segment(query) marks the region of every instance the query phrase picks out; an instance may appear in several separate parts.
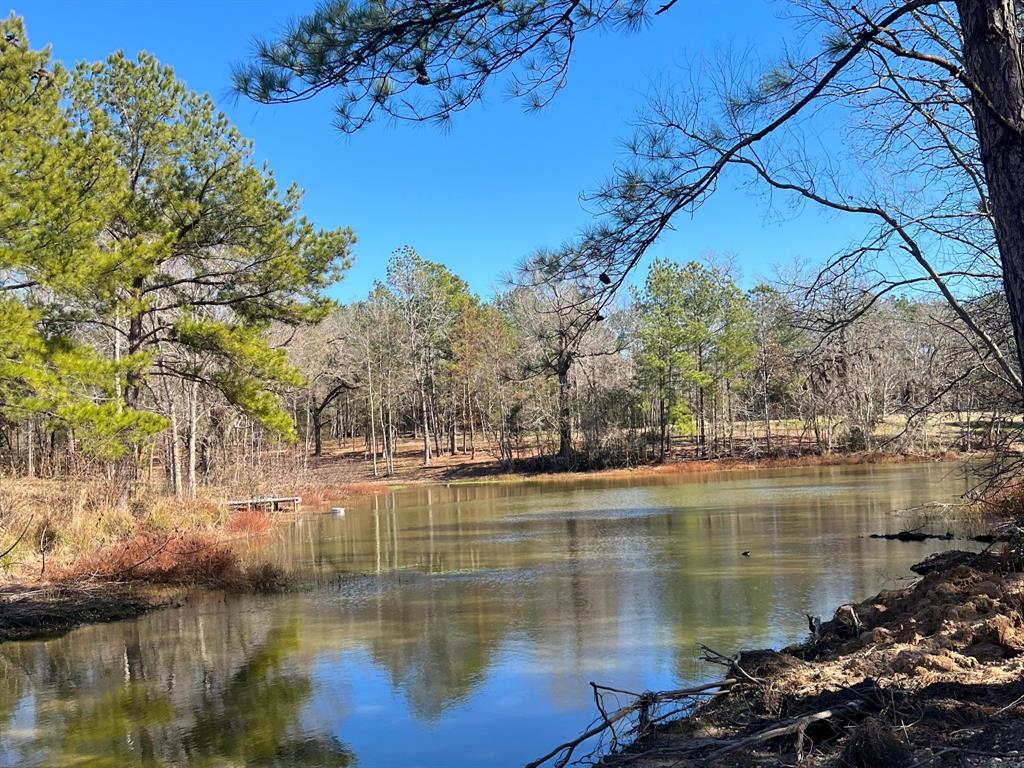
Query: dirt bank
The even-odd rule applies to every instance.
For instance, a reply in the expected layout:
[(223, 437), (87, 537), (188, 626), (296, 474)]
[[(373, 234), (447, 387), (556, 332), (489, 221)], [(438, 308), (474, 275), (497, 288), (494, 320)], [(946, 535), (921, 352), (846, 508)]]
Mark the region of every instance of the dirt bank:
[(286, 482), (269, 478), (258, 488), (258, 492), (295, 494), (312, 503), (375, 493), (382, 487), (416, 484), (499, 482), (563, 480), (568, 476), (595, 478), (620, 478), (662, 476), (681, 476), (719, 471), (800, 467), (878, 464), (897, 464), (970, 458), (971, 454), (949, 453), (930, 455), (872, 452), (838, 453), (828, 455), (810, 454), (758, 458), (726, 457), (707, 459), (680, 457), (661, 463), (601, 469), (565, 468), (554, 472), (541, 461), (527, 460), (505, 464), (482, 452), (474, 456), (458, 453), (433, 457), (429, 466), (423, 466), (422, 450), (402, 443), (396, 457), (394, 474), (373, 476), (371, 464), (361, 451), (345, 450), (326, 451), (325, 455), (310, 460), (307, 467), (297, 469)]
[[(48, 483), (34, 481), (23, 486), (7, 482), (0, 497), (4, 525), (0, 530), (4, 576), (0, 581), (0, 641), (51, 636), (84, 624), (131, 618), (172, 603), (189, 591), (273, 592), (288, 587), (289, 576), (259, 555), (261, 537), (275, 526), (290, 521), (294, 516), (250, 511), (224, 515), (211, 502), (208, 514), (169, 514), (163, 522), (159, 504), (125, 502), (122, 507), (69, 509), (59, 504), (63, 496)], [(85, 492), (95, 492), (94, 487), (82, 485)]]
[(135, 618), (150, 610), (176, 604), (172, 594), (141, 585), (81, 584), (8, 584), (0, 587), (0, 642), (43, 638), (61, 635), (81, 625)]
[[(1007, 560), (990, 552), (979, 555), (971, 553), (943, 553), (914, 568), (922, 577), (908, 588), (883, 592), (857, 605), (841, 606), (807, 643), (777, 651), (748, 651), (729, 658), (707, 649), (706, 658), (722, 664), (725, 683), (713, 690), (687, 692), (667, 699), (648, 696), (631, 700), (633, 709), (611, 729), (601, 728), (605, 746), (633, 742), (604, 759), (601, 765), (637, 768), (694, 768), (701, 766), (836, 766), (903, 768), (969, 766), (1024, 766), (1024, 574), (1007, 572)], [(673, 709), (693, 714), (665, 725), (658, 720)]]

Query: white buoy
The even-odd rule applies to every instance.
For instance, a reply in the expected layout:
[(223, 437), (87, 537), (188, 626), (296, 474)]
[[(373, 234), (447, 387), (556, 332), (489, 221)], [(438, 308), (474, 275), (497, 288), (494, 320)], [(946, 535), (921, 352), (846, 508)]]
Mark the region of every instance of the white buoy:
[(332, 513), (336, 516), (344, 517), (346, 513), (346, 508), (342, 507), (332, 507)]

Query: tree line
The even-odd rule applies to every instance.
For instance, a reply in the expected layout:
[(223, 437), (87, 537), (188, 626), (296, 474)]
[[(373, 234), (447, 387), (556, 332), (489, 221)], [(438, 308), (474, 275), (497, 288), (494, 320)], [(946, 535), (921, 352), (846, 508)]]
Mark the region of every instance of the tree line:
[[(481, 451), (511, 465), (588, 468), (637, 464), (683, 456), (708, 458), (858, 450), (967, 450), (995, 444), (1012, 416), (1013, 390), (984, 371), (984, 358), (956, 327), (948, 306), (940, 300), (895, 296), (881, 301), (838, 332), (829, 328), (827, 308), (803, 300), (795, 284), (761, 284), (744, 291), (727, 262), (654, 259), (642, 284), (602, 316), (583, 289), (545, 267), (545, 253), (533, 257), (489, 299), (478, 297), (455, 273), (406, 247), (391, 255), (385, 281), (376, 284), (366, 299), (339, 308), (321, 324), (292, 333), (289, 354), (306, 379), (306, 388), (294, 394), (293, 409), (310, 456), (323, 454), (326, 442), (363, 452), (377, 474), (391, 474), (401, 440), (416, 439), (423, 465), (442, 454), (475, 456)], [(940, 414), (950, 425), (936, 430)]]
[[(7, 472), (35, 476), (99, 470), (112, 477), (165, 483), (177, 493), (195, 493), (200, 483), (236, 483), (259, 476), (271, 461), (316, 461), (331, 443), (361, 447), (375, 474), (392, 474), (401, 440), (415, 439), (424, 465), (443, 454), (487, 452), (503, 462), (582, 468), (665, 460), (675, 456), (769, 455), (793, 450), (942, 449), (950, 442), (931, 428), (936, 414), (949, 414), (962, 449), (996, 443), (1019, 399), (1012, 306), (1004, 294), (979, 153), (969, 122), (970, 89), (923, 79), (917, 71), (888, 73), (893, 88), (863, 108), (862, 151), (888, 150), (915, 170), (880, 203), (874, 183), (843, 191), (841, 204), (805, 174), (818, 166), (783, 149), (741, 160), (764, 183), (879, 222), (879, 229), (812, 272), (796, 267), (774, 282), (744, 289), (727, 262), (654, 259), (644, 279), (627, 281), (643, 251), (638, 210), (660, 211), (671, 167), (697, 162), (752, 116), (783, 104), (795, 81), (779, 68), (730, 106), (726, 123), (690, 131), (672, 102), (657, 103), (630, 148), (637, 162), (599, 196), (620, 228), (599, 225), (577, 244), (529, 256), (493, 296), (481, 297), (446, 267), (403, 247), (390, 258), (386, 277), (361, 301), (340, 307), (323, 293), (348, 267), (354, 236), (349, 229), (322, 231), (302, 217), (299, 189), (284, 189), (208, 96), (195, 94), (151, 56), (115, 56), (67, 69), (27, 42), (23, 21), (12, 14), (0, 31), (0, 457)], [(948, 39), (954, 22), (917, 16), (917, 34), (931, 46)], [(866, 98), (854, 78), (834, 99)], [(851, 20), (832, 14), (819, 22), (831, 29), (849, 28)], [(904, 106), (942, 101), (942, 113), (929, 106), (905, 119)], [(924, 158), (909, 151), (926, 137), (934, 144)], [(386, 18), (360, 18), (367, 30), (389, 24)], [(922, 177), (942, 193), (920, 192)]]
[[(684, 215), (694, 215), (727, 179), (764, 198), (775, 213), (812, 208), (855, 222), (865, 230), (804, 285), (826, 302), (839, 291), (845, 300), (828, 307), (833, 331), (853, 321), (885, 298), (922, 291), (947, 303), (953, 323), (983, 358), (987, 372), (1016, 391), (1019, 410), (1024, 342), (1024, 220), (1020, 217), (1024, 158), (1024, 25), (1016, 0), (879, 0), (851, 5), (825, 0), (790, 0), (793, 36), (770, 60), (723, 56), (721, 61), (696, 61), (692, 71), (653, 90), (625, 143), (627, 152), (604, 183), (584, 196), (596, 213), (594, 220), (547, 260), (548, 269), (576, 277), (600, 308), (611, 305), (655, 243)], [(529, 109), (543, 108), (567, 84), (577, 38), (601, 30), (641, 34), (646, 25), (686, 24), (685, 4), (636, 0), (425, 4), (412, 0), (365, 3), (326, 0), (267, 40), (235, 71), (235, 90), (263, 104), (284, 104), (327, 96), (336, 99), (339, 130), (358, 132), (375, 120), (448, 123), (502, 84)], [(1008, 318), (1011, 334), (993, 314)]]

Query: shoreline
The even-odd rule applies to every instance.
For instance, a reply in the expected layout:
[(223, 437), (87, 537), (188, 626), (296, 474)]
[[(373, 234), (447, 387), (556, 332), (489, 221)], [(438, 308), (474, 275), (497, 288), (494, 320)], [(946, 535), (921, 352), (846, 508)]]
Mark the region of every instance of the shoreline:
[(293, 514), (260, 514), (238, 515), (244, 526), (232, 526), (232, 517), (219, 524), (163, 531), (138, 531), (127, 537), (73, 555), (57, 553), (65, 561), (41, 570), (34, 561), (20, 563), (21, 578), (13, 574), (0, 581), (0, 642), (48, 639), (61, 636), (81, 626), (138, 618), (150, 612), (180, 605), (183, 599), (204, 592), (277, 594), (291, 587), (291, 578), (278, 566), (242, 544), (257, 541), (274, 528), (296, 519)]
[[(178, 532), (176, 541), (201, 542), (200, 563), (189, 562), (190, 571), (179, 572), (179, 559), (164, 562), (166, 545), (152, 536), (139, 546), (136, 537), (108, 544), (75, 561), (80, 576), (51, 581), (12, 578), (0, 583), (0, 642), (47, 638), (62, 635), (82, 625), (136, 618), (152, 611), (176, 605), (178, 600), (197, 591), (210, 590), (273, 592), (286, 590), (288, 579), (271, 564), (257, 559), (255, 565), (241, 566), (236, 544), (257, 538), (277, 526), (293, 521), (295, 515), (279, 513), (246, 520), (244, 530), (232, 531), (232, 518), (217, 526)], [(688, 460), (629, 468), (552, 472), (509, 472), (498, 466), (474, 476), (450, 480), (447, 484), (554, 482), (571, 478), (636, 478), (747, 470), (828, 466), (891, 465), (966, 459), (962, 454), (934, 456), (860, 452), (851, 454), (811, 455), (753, 460), (736, 458)], [(432, 477), (392, 478), (365, 483), (321, 486), (304, 490), (303, 498), (343, 500), (408, 485), (436, 485), (445, 483)], [(196, 545), (184, 546), (186, 555), (200, 550)], [(118, 570), (127, 557), (129, 564)]]
[[(1024, 767), (1024, 619), (1019, 610), (1024, 600), (1024, 573), (1006, 571), (1004, 559), (990, 552), (959, 552), (938, 553), (911, 568), (922, 578), (910, 587), (883, 591), (857, 604), (845, 604), (806, 641), (777, 650), (747, 650), (728, 656), (703, 646), (704, 660), (723, 667), (720, 681), (684, 690), (638, 694), (631, 703), (617, 709), (607, 703), (589, 736), (612, 740), (613, 749), (598, 759), (597, 766), (635, 768), (713, 768), (738, 765), (768, 768), (860, 766), (864, 768)], [(581, 758), (587, 748), (576, 738), (557, 747), (530, 768), (563, 764), (562, 757)], [(663, 720), (665, 709), (674, 709), (683, 715)]]
[(892, 465), (964, 461), (986, 455), (982, 452), (919, 454), (865, 451), (858, 452), (758, 458), (728, 457), (709, 459), (688, 458), (670, 462), (611, 468), (550, 470), (510, 469), (496, 461), (485, 462), (465, 460), (427, 466), (420, 466), (390, 476), (347, 478), (331, 477), (333, 466), (313, 470), (323, 476), (319, 479), (306, 480), (288, 488), (273, 485), (270, 490), (296, 490), (306, 504), (372, 495), (386, 489), (426, 485), (461, 485), (563, 481), (575, 479), (610, 479), (685, 476), (703, 473), (755, 470), (873, 465)]
[(50, 584), (30, 585), (19, 581), (0, 586), (0, 643), (27, 641), (40, 641), (61, 637), (82, 626), (139, 618), (147, 613), (181, 604), (177, 600), (189, 589), (183, 587), (172, 591), (151, 585), (127, 584)]

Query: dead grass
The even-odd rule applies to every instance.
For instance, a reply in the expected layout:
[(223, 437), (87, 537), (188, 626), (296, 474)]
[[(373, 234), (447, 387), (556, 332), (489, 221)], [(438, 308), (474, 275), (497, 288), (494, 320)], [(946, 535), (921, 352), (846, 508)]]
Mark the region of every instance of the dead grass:
[(270, 531), (277, 522), (271, 514), (264, 511), (253, 509), (236, 511), (228, 515), (223, 528), (233, 534), (241, 534), (251, 536), (257, 536), (262, 535)]
[(278, 567), (263, 562), (252, 566), (244, 565), (232, 544), (215, 530), (186, 533), (143, 532), (79, 557), (68, 565), (52, 568), (48, 577), (53, 584), (69, 584), (95, 582), (138, 582), (162, 585), (185, 586), (203, 586), (236, 590), (252, 589), (263, 591), (286, 584), (285, 575)]
[(243, 560), (236, 545), (241, 540), (265, 535), (280, 519), (257, 510), (228, 515), (212, 496), (184, 500), (160, 495), (145, 486), (131, 488), (100, 480), (35, 480), (4, 480), (0, 486), (0, 544), (2, 579), (8, 586), (47, 585), (67, 591), (77, 584), (198, 586), (234, 590), (270, 591), (284, 588), (289, 580), (280, 568), (257, 560), (258, 554)]

